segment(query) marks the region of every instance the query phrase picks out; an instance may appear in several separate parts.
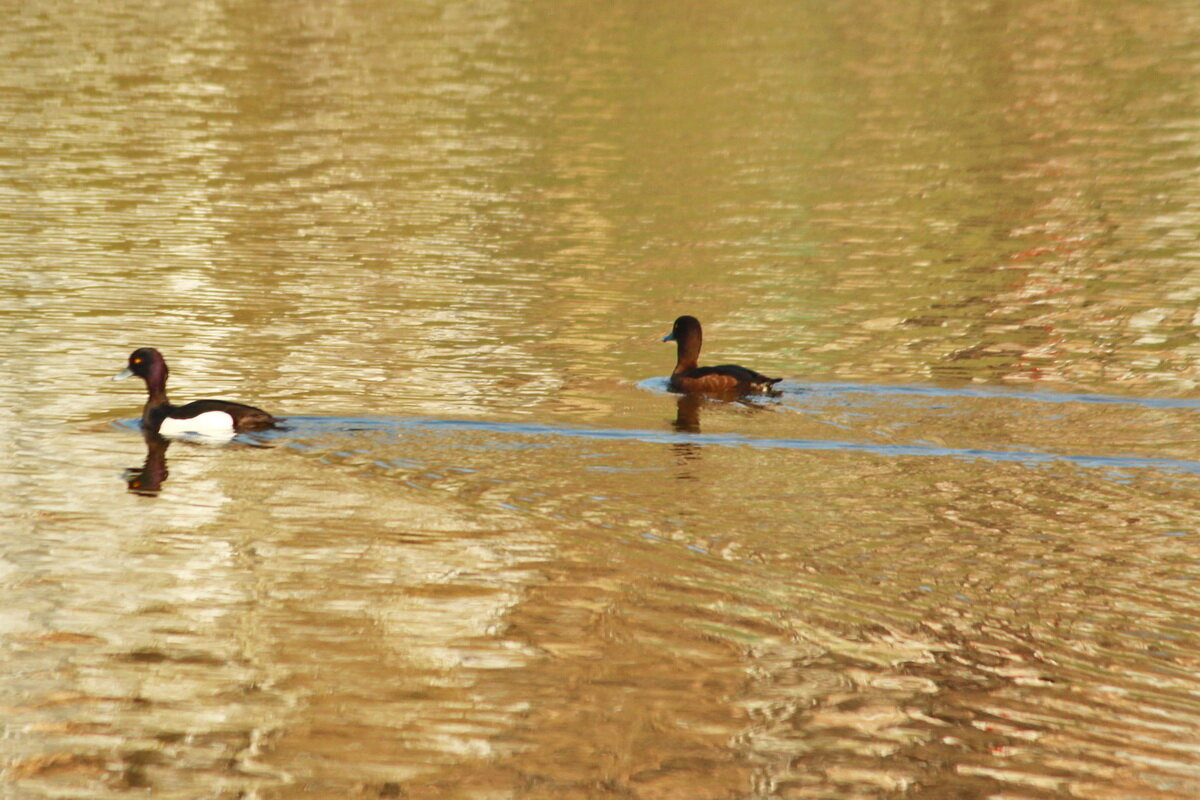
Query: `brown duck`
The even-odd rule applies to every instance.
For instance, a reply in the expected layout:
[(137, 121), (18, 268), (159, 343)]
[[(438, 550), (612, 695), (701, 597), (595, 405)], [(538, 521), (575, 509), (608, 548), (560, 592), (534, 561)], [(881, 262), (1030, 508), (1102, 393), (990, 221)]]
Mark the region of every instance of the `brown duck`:
[(768, 393), (782, 378), (769, 378), (751, 369), (736, 365), (723, 365), (708, 367), (697, 366), (702, 342), (702, 329), (699, 321), (694, 317), (685, 315), (676, 319), (671, 332), (662, 339), (677, 342), (677, 362), (669, 381), (669, 389), (676, 392), (691, 393), (724, 394)]

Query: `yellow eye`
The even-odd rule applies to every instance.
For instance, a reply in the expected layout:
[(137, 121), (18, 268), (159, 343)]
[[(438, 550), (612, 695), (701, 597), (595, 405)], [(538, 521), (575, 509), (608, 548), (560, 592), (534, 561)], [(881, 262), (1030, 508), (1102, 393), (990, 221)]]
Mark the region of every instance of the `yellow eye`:
[(140, 358), (135, 358), (132, 363), (137, 364), (138, 364), (142, 363), (142, 359)]

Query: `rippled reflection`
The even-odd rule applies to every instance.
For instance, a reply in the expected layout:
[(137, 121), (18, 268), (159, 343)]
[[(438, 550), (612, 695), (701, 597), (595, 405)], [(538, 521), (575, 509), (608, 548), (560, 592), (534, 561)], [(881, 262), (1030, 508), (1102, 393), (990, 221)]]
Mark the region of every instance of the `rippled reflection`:
[(146, 457), (141, 468), (130, 468), (125, 471), (123, 476), (129, 490), (134, 493), (146, 496), (156, 496), (169, 476), (166, 455), (170, 442), (156, 433), (145, 433), (144, 438), (146, 445)]
[(700, 423), (701, 409), (707, 403), (703, 396), (695, 394), (685, 394), (676, 399), (676, 407), (677, 411), (673, 426), (677, 432), (686, 433), (701, 433)]

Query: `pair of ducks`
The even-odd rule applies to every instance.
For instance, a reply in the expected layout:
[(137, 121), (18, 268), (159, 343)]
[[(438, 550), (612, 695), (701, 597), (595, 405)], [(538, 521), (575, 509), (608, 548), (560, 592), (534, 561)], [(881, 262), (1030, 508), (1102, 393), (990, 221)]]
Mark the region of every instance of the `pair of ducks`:
[[(177, 407), (170, 403), (166, 395), (167, 365), (159, 350), (147, 347), (137, 349), (130, 355), (126, 369), (114, 376), (114, 380), (136, 375), (145, 381), (149, 397), (142, 413), (143, 431), (169, 436), (191, 433), (227, 433), (273, 428), (280, 420), (267, 412), (249, 405), (223, 400), (199, 400)], [(672, 391), (690, 394), (734, 395), (768, 392), (782, 379), (767, 377), (753, 370), (735, 365), (700, 367), (698, 361), (702, 340), (702, 331), (699, 321), (691, 316), (682, 316), (675, 320), (672, 330), (663, 340), (677, 342), (677, 362), (668, 384)]]

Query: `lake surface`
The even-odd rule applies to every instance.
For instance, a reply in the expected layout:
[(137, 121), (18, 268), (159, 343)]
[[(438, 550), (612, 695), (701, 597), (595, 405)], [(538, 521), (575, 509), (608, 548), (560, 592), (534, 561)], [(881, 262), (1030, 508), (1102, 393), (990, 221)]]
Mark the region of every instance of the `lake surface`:
[[(432, 799), (1195, 798), (1200, 789), (1200, 10), (1193, 2), (587, 2), (77, 3), (20, 3), (0, 34), (0, 674), (0, 795), (6, 798)], [(143, 440), (140, 382), (108, 382), (138, 345), (166, 354), (174, 400), (228, 396), (288, 417), (290, 426), (225, 443)], [(680, 313), (704, 321), (706, 363), (741, 363), (785, 380), (778, 396), (735, 402), (682, 398), (665, 391), (675, 349), (659, 341)]]

